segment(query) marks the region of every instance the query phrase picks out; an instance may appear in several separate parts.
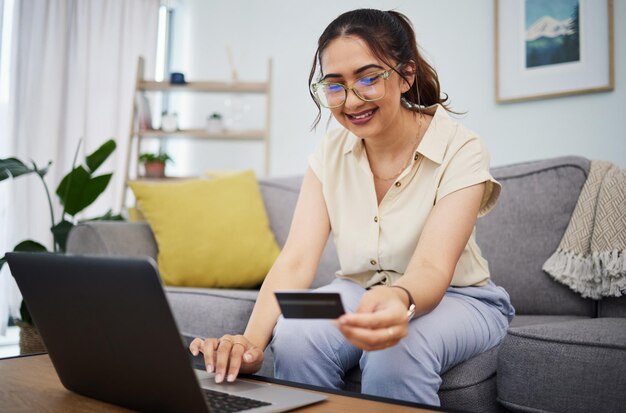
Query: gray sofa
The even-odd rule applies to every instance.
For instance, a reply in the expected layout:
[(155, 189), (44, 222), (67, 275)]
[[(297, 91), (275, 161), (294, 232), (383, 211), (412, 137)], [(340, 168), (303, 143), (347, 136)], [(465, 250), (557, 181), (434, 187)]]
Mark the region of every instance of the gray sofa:
[[(492, 168), (492, 173), (503, 185), (501, 197), (495, 209), (477, 222), (477, 240), (490, 265), (493, 280), (509, 292), (517, 313), (502, 344), (445, 372), (439, 394), (443, 407), (477, 412), (512, 411), (614, 412), (626, 410), (626, 297), (598, 300), (585, 299), (550, 278), (541, 268), (546, 259), (555, 251), (566, 228), (589, 169), (590, 161), (579, 157), (563, 157)], [(167, 295), (182, 334), (186, 336), (218, 337), (225, 333), (242, 333), (257, 296), (257, 290), (227, 290), (166, 287)], [(117, 256), (157, 256), (157, 247), (149, 227), (146, 223), (92, 222), (78, 225), (69, 235), (68, 252), (78, 254), (93, 254)], [(277, 243), (284, 245), (302, 177), (260, 180), (263, 197)], [(337, 257), (331, 240), (325, 249), (314, 287), (329, 283), (338, 267)], [(360, 372), (356, 369), (350, 372), (347, 389), (358, 391)], [(261, 374), (271, 377), (273, 356), (268, 351)]]

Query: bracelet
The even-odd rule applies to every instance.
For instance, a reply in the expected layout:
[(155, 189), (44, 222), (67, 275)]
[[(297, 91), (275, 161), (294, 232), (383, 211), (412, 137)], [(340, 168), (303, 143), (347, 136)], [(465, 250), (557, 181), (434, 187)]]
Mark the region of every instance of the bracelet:
[(415, 314), (415, 303), (411, 294), (407, 288), (397, 285), (392, 285), (391, 288), (398, 288), (404, 291), (405, 291), (408, 296), (409, 304), (407, 315), (407, 320), (411, 320)]

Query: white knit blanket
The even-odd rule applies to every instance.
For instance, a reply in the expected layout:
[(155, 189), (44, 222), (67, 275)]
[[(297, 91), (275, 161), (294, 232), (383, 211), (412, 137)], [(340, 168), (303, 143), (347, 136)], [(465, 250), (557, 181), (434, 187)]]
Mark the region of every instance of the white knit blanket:
[(618, 297), (626, 294), (626, 171), (606, 161), (592, 161), (589, 174), (580, 194), (574, 211), (567, 228), (557, 250), (543, 265), (543, 270), (550, 274), (554, 279), (566, 285), (583, 296), (598, 299), (605, 297)]

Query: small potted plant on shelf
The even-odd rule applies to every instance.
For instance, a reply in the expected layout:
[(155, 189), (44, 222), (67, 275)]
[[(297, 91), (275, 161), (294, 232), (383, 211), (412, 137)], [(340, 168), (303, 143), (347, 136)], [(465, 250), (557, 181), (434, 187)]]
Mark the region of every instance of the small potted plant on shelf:
[(212, 114), (207, 117), (206, 124), (206, 129), (208, 133), (219, 133), (224, 131), (223, 123), (221, 114), (217, 112), (213, 112)]
[(168, 154), (163, 152), (157, 153), (142, 153), (139, 157), (139, 162), (143, 164), (145, 172), (145, 177), (152, 178), (165, 178), (165, 165), (167, 161), (172, 161), (172, 158)]

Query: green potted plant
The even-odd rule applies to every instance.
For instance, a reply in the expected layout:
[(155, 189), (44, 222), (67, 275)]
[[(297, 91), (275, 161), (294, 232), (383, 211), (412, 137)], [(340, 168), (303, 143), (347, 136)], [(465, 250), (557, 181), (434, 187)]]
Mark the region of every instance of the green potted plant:
[(214, 112), (206, 118), (206, 131), (209, 133), (220, 133), (224, 131), (223, 121), (222, 120), (223, 118), (221, 114), (217, 112)]
[(152, 178), (161, 178), (165, 177), (165, 166), (167, 161), (173, 161), (171, 157), (166, 153), (160, 152), (158, 153), (143, 153), (138, 157), (139, 162), (143, 164), (145, 172), (145, 177)]
[[(74, 158), (72, 169), (60, 182), (55, 192), (63, 208), (59, 221), (55, 217), (49, 190), (45, 177), (52, 163), (50, 160), (44, 168), (38, 167), (35, 162), (30, 162), (30, 166), (15, 157), (0, 160), (0, 181), (31, 174), (38, 176), (44, 187), (47, 197), (51, 223), (51, 230), (53, 241), (53, 252), (61, 253), (65, 251), (67, 238), (70, 231), (78, 221), (76, 216), (95, 201), (104, 191), (109, 183), (113, 173), (95, 176), (96, 171), (108, 158), (116, 148), (115, 141), (111, 139), (106, 142), (90, 155), (86, 157), (84, 165), (75, 166), (80, 146), (79, 142)], [(20, 310), (20, 345), (22, 354), (27, 353), (42, 351), (43, 347), (26, 306), (23, 301)], [(29, 239), (19, 243), (14, 247), (14, 251), (29, 252), (48, 252), (47, 248), (41, 243)], [(122, 220), (121, 215), (113, 215), (110, 209), (105, 215), (89, 220)], [(0, 260), (0, 270), (6, 261), (4, 255)]]

